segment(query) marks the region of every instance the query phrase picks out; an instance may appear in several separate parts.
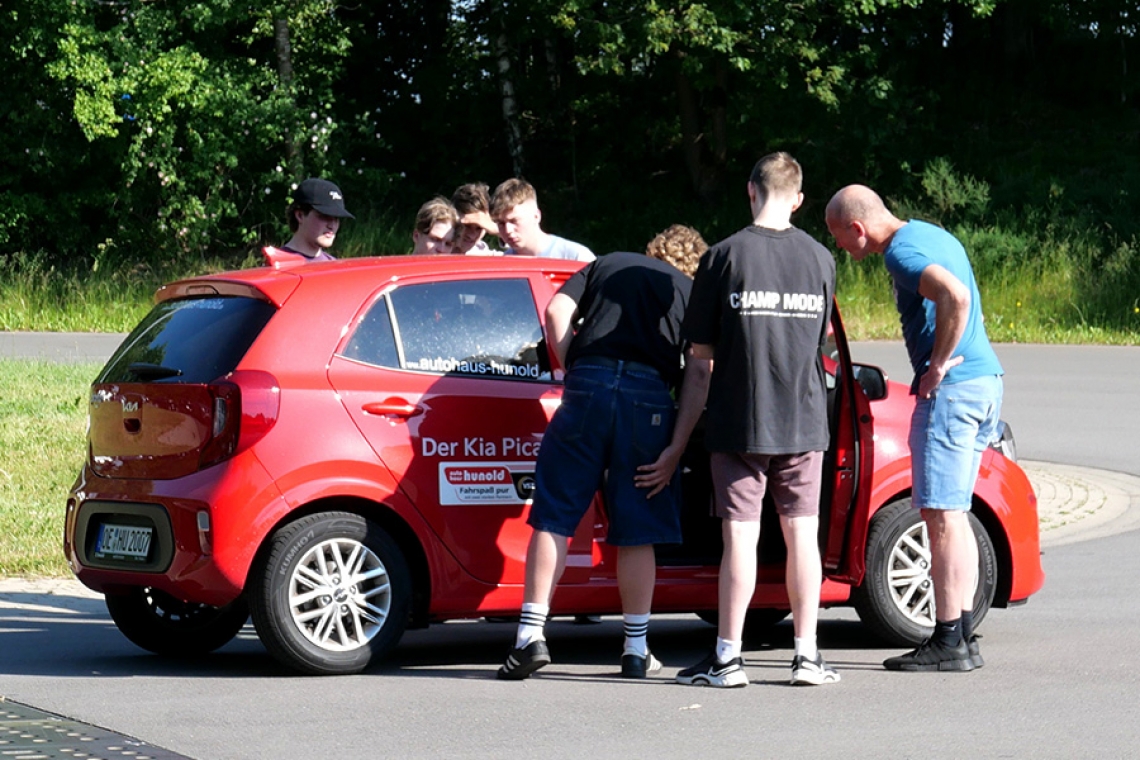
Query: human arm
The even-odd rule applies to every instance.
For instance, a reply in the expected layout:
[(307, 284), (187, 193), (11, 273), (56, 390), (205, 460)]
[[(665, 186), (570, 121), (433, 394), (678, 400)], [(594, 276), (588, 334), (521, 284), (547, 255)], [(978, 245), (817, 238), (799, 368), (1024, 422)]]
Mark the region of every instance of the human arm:
[(678, 466), (692, 432), (700, 418), (706, 404), (713, 363), (713, 349), (711, 345), (693, 344), (687, 353), (686, 363), (678, 412), (671, 441), (652, 464), (639, 466), (634, 480), (637, 487), (649, 489), (647, 498), (653, 497), (669, 484)]
[(558, 361), (559, 365), (566, 369), (566, 359), (573, 336), (572, 326), (578, 311), (578, 304), (574, 299), (564, 293), (560, 292), (555, 294), (546, 307), (546, 324), (549, 343)]
[(463, 215), (459, 220), (462, 225), (477, 225), (487, 233), (498, 237), (499, 231), (498, 227), (492, 219), (489, 213), (476, 210)]
[(920, 378), (917, 393), (920, 398), (929, 398), (945, 377), (949, 370), (963, 362), (963, 356), (952, 356), (965, 331), (969, 317), (970, 293), (966, 286), (948, 270), (938, 264), (931, 264), (923, 270), (919, 283), (919, 294), (934, 303), (936, 308), (934, 343), (927, 371)]

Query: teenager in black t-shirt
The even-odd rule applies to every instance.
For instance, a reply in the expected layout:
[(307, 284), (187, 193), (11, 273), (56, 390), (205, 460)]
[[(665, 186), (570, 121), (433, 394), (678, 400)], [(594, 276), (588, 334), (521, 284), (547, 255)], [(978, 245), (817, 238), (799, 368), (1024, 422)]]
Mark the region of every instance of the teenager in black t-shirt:
[[(792, 683), (816, 685), (840, 680), (838, 673), (824, 661), (815, 644), (822, 570), (818, 545), (819, 501), (823, 453), (829, 444), (825, 382), (820, 350), (826, 338), (835, 286), (835, 262), (824, 247), (791, 224), (790, 217), (802, 202), (802, 170), (790, 154), (777, 153), (762, 157), (753, 170), (748, 186), (754, 223), (716, 245), (701, 259), (682, 332), (697, 357), (712, 360), (712, 378), (707, 394), (706, 444), (709, 449), (717, 516), (721, 517), (725, 547), (720, 570), (718, 638), (716, 648), (703, 662), (678, 674), (679, 683), (728, 687), (748, 685), (741, 658), (744, 617), (755, 589), (761, 505), (766, 491), (773, 495), (787, 549), (787, 584), (795, 631)], [(637, 483), (653, 492), (676, 467), (706, 400), (686, 376), (674, 437), (657, 462), (643, 469)]]
[[(561, 365), (567, 369), (562, 402), (546, 430), (536, 465), (536, 489), (528, 522), (534, 529), (528, 552), (524, 599), (515, 644), (497, 675), (504, 680), (522, 680), (551, 661), (543, 632), (555, 588), (565, 566), (568, 543), (598, 490), (604, 491), (609, 522), (606, 542), (617, 547), (617, 576), (622, 605), (625, 636), (620, 671), (625, 678), (644, 678), (662, 667), (646, 644), (656, 570), (654, 543), (680, 543), (679, 482), (674, 473), (649, 496), (634, 483), (637, 467), (655, 458), (670, 441), (675, 413), (671, 389), (679, 378), (682, 346), (681, 329), (691, 285), (689, 278), (669, 264), (637, 253), (611, 253), (593, 262), (571, 277), (552, 299), (546, 310), (548, 336)], [(580, 316), (582, 323), (575, 334), (570, 328)]]

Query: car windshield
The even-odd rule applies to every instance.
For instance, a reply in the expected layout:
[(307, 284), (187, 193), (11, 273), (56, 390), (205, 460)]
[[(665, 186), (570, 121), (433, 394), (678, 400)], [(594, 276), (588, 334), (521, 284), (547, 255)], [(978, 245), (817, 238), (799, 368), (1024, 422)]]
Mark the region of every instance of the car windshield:
[(120, 346), (97, 378), (96, 383), (130, 382), (208, 383), (232, 371), (276, 310), (273, 305), (253, 298), (215, 296), (166, 301), (156, 305)]

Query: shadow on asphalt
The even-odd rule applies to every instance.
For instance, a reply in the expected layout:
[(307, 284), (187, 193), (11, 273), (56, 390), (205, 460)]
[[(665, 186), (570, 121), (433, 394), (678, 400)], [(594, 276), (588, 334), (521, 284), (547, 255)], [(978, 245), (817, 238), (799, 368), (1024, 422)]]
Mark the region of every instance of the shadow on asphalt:
[[(63, 677), (121, 677), (272, 678), (297, 676), (268, 655), (249, 623), (232, 643), (209, 655), (184, 659), (159, 657), (134, 647), (114, 626), (101, 599), (13, 593), (0, 596), (0, 627), (6, 644), (0, 652), (0, 674)], [(455, 621), (407, 632), (398, 648), (385, 660), (375, 664), (361, 674), (423, 678), (491, 679), (515, 639), (515, 622)], [(540, 673), (542, 678), (587, 681), (617, 679), (623, 632), (620, 618), (613, 615), (594, 625), (578, 625), (565, 618), (554, 618), (546, 628), (554, 663)], [(649, 642), (671, 681), (674, 670), (695, 663), (704, 656), (715, 641), (715, 628), (692, 615), (665, 615), (652, 619)], [(755, 682), (786, 683), (794, 633), (789, 620), (763, 631), (745, 633), (745, 660)], [(819, 645), (824, 651), (878, 649), (882, 647), (848, 611), (833, 613), (851, 615), (852, 619), (828, 619), (826, 610), (819, 626)], [(857, 663), (832, 661), (838, 667), (862, 667)]]

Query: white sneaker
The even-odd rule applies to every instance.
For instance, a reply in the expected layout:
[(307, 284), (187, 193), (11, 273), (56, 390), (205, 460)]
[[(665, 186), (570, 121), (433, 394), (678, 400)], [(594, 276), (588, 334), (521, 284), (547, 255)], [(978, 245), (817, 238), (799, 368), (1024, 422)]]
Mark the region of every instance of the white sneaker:
[(792, 663), (792, 670), (791, 685), (820, 685), (838, 682), (840, 678), (840, 674), (824, 660), (821, 653), (817, 652), (815, 660), (809, 660), (801, 655), (795, 656)]

